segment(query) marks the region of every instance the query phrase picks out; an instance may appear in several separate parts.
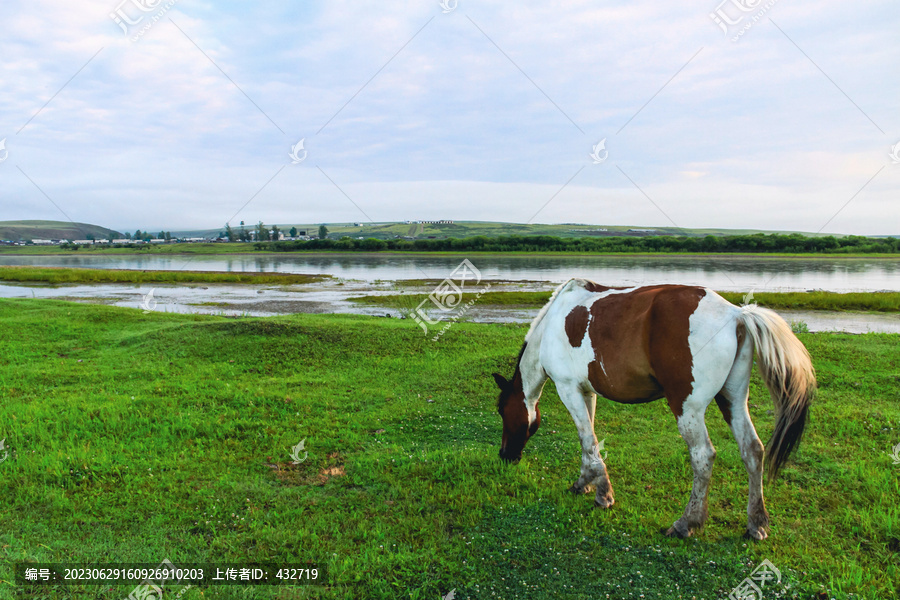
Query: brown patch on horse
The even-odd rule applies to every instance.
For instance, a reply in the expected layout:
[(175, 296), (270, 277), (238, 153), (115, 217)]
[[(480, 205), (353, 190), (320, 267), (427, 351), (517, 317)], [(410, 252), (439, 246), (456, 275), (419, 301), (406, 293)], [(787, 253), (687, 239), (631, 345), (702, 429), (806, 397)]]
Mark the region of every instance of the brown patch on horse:
[(596, 300), (590, 307), (591, 316), (589, 334), (596, 358), (588, 364), (588, 377), (593, 389), (606, 398), (623, 403), (635, 403), (648, 402), (665, 396), (675, 417), (681, 417), (683, 400), (693, 391), (692, 359), (688, 340), (690, 331), (689, 320), (705, 293), (705, 289), (689, 286), (662, 285), (642, 288), (628, 293), (614, 294)]
[(574, 308), (566, 317), (565, 322), (565, 329), (569, 342), (572, 347), (580, 347), (582, 343), (588, 325), (590, 313), (586, 307), (579, 305)]

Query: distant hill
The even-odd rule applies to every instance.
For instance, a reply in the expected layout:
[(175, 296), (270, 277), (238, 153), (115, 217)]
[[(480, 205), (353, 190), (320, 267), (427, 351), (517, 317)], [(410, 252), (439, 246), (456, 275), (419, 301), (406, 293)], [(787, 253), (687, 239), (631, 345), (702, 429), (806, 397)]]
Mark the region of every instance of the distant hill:
[[(705, 236), (744, 235), (756, 233), (799, 233), (812, 237), (828, 235), (804, 232), (744, 229), (683, 229), (672, 227), (618, 226), (567, 223), (563, 224), (531, 224), (475, 221), (457, 221), (452, 223), (436, 222), (418, 224), (403, 222), (353, 223), (326, 223), (330, 239), (340, 237), (389, 239), (408, 237), (419, 239), (463, 238), (475, 236), (494, 237), (512, 235), (547, 235), (564, 238), (583, 237), (670, 235)], [(97, 239), (108, 239), (114, 234), (122, 238), (122, 233), (101, 226), (68, 222), (28, 220), (24, 221), (0, 221), (0, 240), (61, 239), (85, 239), (90, 235)], [(173, 230), (169, 233), (176, 237), (197, 237), (214, 238), (224, 231), (220, 229)], [(287, 223), (277, 223), (278, 228), (287, 235), (292, 227), (316, 237), (319, 224)], [(246, 229), (253, 230), (256, 226), (248, 224)]]
[(88, 224), (58, 221), (32, 220), (22, 221), (0, 221), (0, 240), (10, 240), (15, 241), (37, 239), (87, 239), (89, 235), (97, 239), (108, 239), (114, 234), (121, 238), (121, 233), (101, 226)]
[[(808, 232), (746, 229), (683, 229), (674, 227), (619, 226), (568, 223), (564, 224), (531, 224), (475, 221), (456, 221), (452, 223), (423, 223), (417, 225), (405, 222), (349, 223), (326, 223), (330, 238), (338, 238), (343, 236), (384, 239), (400, 237), (413, 237), (418, 239), (439, 238), (463, 238), (475, 236), (495, 237), (506, 235), (547, 235), (564, 238), (575, 237), (671, 235), (706, 236), (745, 235), (759, 233), (777, 233), (782, 234), (799, 233), (811, 237), (834, 235), (826, 233), (817, 234)], [(292, 227), (316, 237), (319, 224), (277, 223), (278, 228), (287, 235)], [(175, 237), (217, 237), (224, 229), (171, 231)], [(255, 224), (247, 224), (247, 230), (255, 230)], [(265, 223), (271, 228), (273, 223)], [(235, 225), (236, 232), (241, 227)]]

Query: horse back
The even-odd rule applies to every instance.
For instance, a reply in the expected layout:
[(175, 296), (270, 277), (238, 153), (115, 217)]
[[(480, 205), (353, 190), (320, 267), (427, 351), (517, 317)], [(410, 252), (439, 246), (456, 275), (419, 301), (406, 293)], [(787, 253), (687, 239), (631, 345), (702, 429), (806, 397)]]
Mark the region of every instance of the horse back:
[(551, 371), (570, 370), (569, 377), (580, 378), (598, 394), (615, 401), (627, 403), (647, 402), (665, 396), (686, 397), (690, 392), (692, 381), (692, 358), (689, 340), (691, 330), (690, 319), (708, 292), (705, 288), (680, 285), (660, 285), (635, 288), (605, 288), (590, 281), (572, 287), (572, 294), (560, 296), (556, 310), (551, 309), (544, 337), (556, 351), (547, 353), (549, 361), (554, 362), (552, 354), (568, 363), (568, 367), (558, 364), (552, 366)]

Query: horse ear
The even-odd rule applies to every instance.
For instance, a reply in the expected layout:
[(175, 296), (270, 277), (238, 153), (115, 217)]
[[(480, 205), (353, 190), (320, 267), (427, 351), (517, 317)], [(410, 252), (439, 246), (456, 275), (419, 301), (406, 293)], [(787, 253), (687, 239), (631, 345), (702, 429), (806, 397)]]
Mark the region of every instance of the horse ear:
[(497, 373), (493, 373), (494, 380), (501, 391), (508, 389), (510, 383), (501, 375)]

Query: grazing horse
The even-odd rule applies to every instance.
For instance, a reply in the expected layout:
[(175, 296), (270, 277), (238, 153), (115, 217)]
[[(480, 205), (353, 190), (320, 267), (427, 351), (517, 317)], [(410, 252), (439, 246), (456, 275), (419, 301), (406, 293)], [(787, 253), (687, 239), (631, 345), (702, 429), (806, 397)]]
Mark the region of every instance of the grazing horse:
[[(512, 380), (493, 374), (500, 391), (498, 410), (504, 422), (500, 458), (517, 462), (528, 439), (537, 431), (541, 420), (538, 403), (544, 383), (550, 377), (576, 425), (582, 448), (581, 474), (570, 490), (582, 494), (588, 486), (596, 486), (595, 506), (609, 508), (615, 500), (593, 428), (597, 395), (625, 404), (643, 403), (665, 397), (688, 447), (694, 475), (691, 496), (682, 516), (665, 533), (670, 536), (687, 537), (702, 527), (708, 516), (707, 494), (715, 455), (704, 420), (707, 407), (714, 398), (739, 445), (749, 479), (747, 536), (757, 540), (766, 539), (769, 520), (764, 504), (762, 482), (764, 456), (770, 478), (774, 477), (800, 439), (815, 390), (815, 375), (807, 350), (777, 313), (754, 305), (736, 307), (711, 290), (702, 287), (663, 285), (632, 288), (609, 288), (584, 279), (571, 279), (557, 289), (532, 323), (518, 357)], [(755, 350), (762, 375), (773, 398), (776, 414), (775, 429), (766, 454), (748, 413), (749, 382)]]

